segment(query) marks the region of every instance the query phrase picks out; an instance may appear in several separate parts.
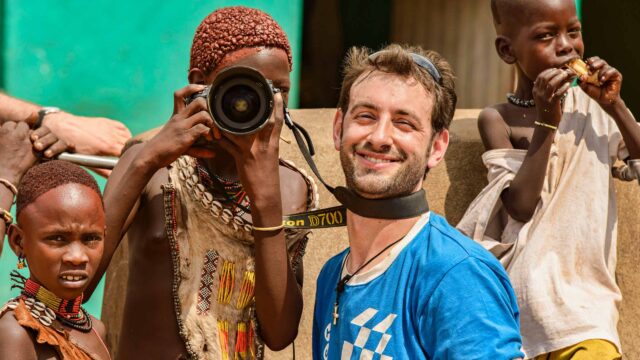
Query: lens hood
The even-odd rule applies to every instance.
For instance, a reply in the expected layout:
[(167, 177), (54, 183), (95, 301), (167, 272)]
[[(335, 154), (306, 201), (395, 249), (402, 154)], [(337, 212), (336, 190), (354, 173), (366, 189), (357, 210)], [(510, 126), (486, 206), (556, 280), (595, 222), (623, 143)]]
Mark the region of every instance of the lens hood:
[(222, 71), (216, 76), (207, 96), (209, 110), (216, 125), (223, 131), (235, 134), (249, 134), (257, 131), (263, 127), (268, 121), (273, 109), (273, 88), (271, 82), (263, 77), (260, 72), (250, 67), (242, 66), (233, 66)]

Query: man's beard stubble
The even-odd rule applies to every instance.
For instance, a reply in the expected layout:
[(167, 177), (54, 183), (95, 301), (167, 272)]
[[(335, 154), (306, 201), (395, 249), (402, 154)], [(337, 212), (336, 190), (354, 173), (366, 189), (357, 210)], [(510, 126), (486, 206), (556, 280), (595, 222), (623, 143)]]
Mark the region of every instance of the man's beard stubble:
[[(356, 152), (356, 145), (347, 150), (341, 144), (340, 154), (340, 158), (345, 178), (346, 186), (361, 196), (373, 199), (390, 198), (408, 195), (414, 192), (416, 187), (419, 183), (425, 177), (428, 170), (427, 165), (427, 160), (430, 154), (430, 146), (424, 157), (416, 157), (411, 160), (408, 160), (407, 154), (400, 150), (398, 150), (402, 163), (399, 169), (394, 176), (379, 176), (374, 179), (364, 179), (370, 175), (375, 175), (376, 171), (369, 169), (364, 170), (365, 174), (356, 175), (355, 162)], [(386, 155), (392, 151), (381, 152), (373, 150), (368, 142), (362, 147), (368, 151)]]

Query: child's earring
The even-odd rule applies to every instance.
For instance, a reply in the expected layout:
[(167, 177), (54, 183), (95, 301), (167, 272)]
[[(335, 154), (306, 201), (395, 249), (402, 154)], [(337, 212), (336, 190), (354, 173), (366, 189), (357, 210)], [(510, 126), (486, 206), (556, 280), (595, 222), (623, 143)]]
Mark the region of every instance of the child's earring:
[(21, 253), (18, 258), (17, 269), (20, 270), (25, 268), (26, 266), (27, 268), (26, 259)]

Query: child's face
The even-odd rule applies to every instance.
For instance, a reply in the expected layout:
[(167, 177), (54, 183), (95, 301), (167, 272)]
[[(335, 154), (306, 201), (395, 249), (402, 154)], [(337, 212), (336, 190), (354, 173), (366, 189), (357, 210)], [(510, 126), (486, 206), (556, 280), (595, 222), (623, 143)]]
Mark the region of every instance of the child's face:
[(534, 81), (541, 72), (549, 68), (558, 68), (575, 58), (582, 58), (584, 51), (584, 46), (581, 33), (581, 25), (577, 16), (574, 0), (537, 0), (533, 1), (527, 1), (522, 13), (518, 15), (520, 26), (513, 32), (512, 43), (512, 50), (518, 66), (528, 79)]
[(82, 294), (91, 279), (95, 274), (103, 253), (103, 241), (105, 233), (105, 214), (100, 198), (96, 192), (86, 186), (77, 184), (66, 184), (47, 191), (21, 211), (19, 218), (19, 241), (28, 264), (32, 278), (62, 299), (72, 299)]

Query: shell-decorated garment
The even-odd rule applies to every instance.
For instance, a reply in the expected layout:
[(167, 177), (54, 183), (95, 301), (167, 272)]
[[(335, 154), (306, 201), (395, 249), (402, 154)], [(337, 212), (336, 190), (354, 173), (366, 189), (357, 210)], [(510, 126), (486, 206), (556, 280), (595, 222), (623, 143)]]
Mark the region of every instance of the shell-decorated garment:
[(52, 311), (48, 313), (34, 309), (30, 309), (21, 298), (17, 298), (6, 303), (0, 310), (0, 317), (10, 314), (9, 311), (13, 310), (13, 315), (21, 326), (32, 332), (37, 343), (51, 346), (62, 360), (95, 360), (99, 358), (92, 356), (90, 352), (82, 348), (70, 339), (69, 332), (56, 322), (54, 321), (55, 315)]
[[(173, 267), (173, 289), (174, 305), (180, 333), (191, 358), (204, 359), (262, 359), (264, 352), (264, 345), (259, 335), (254, 300), (255, 274), (254, 242), (251, 223), (222, 205), (211, 193), (203, 183), (196, 159), (183, 155), (168, 168), (169, 182), (163, 186), (165, 213), (165, 230), (170, 242)], [(285, 233), (287, 249), (291, 266), (296, 272), (301, 262), (307, 242), (308, 230), (294, 230), (286, 229)], [(317, 187), (312, 179), (290, 162), (281, 161), (280, 164), (301, 174), (307, 185), (307, 197), (306, 210), (314, 210), (318, 204)]]

